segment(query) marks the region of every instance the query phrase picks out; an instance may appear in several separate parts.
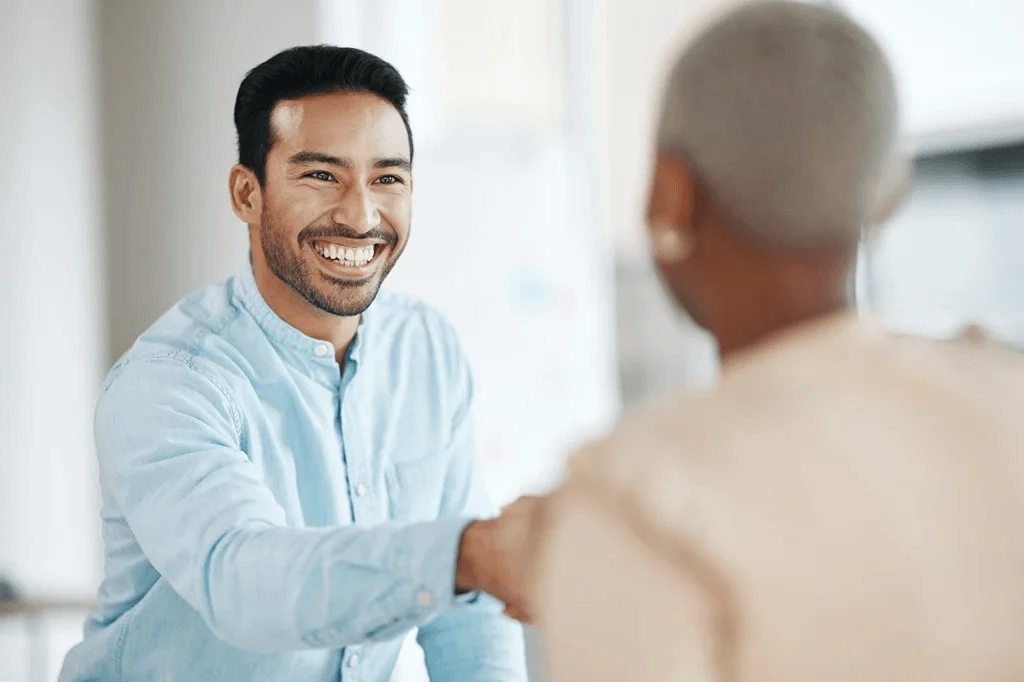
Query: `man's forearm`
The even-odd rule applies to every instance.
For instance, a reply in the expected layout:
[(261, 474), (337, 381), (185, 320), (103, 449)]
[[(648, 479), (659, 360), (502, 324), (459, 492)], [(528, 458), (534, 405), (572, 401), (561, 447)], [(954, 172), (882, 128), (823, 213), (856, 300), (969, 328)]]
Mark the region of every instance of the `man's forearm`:
[[(270, 528), (241, 531), (225, 538), (210, 555), (202, 574), (208, 599), (198, 605), (205, 621), (220, 638), (239, 648), (257, 651), (272, 651), (303, 648), (339, 648), (368, 640), (387, 639), (408, 630), (453, 606), (453, 560), (463, 521), (448, 519), (439, 522), (401, 528), (354, 528), (310, 529)], [(279, 562), (271, 558), (288, 556)]]

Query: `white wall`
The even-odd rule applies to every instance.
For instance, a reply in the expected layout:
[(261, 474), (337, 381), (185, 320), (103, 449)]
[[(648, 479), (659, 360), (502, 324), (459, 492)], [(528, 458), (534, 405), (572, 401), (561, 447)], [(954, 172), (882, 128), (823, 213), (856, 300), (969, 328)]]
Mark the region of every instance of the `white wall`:
[[(91, 408), (101, 376), (104, 352), (104, 306), (100, 276), (99, 178), (96, 105), (95, 30), (90, 3), (71, 0), (0, 3), (0, 84), (5, 96), (0, 112), (0, 223), (0, 317), (4, 322), (0, 351), (3, 392), (0, 396), (0, 572), (10, 576), (32, 595), (76, 595), (92, 592), (98, 579), (100, 563), (96, 477), (91, 446)], [(17, 679), (28, 673), (19, 649), (20, 634), (13, 624), (0, 625), (0, 679)], [(54, 632), (55, 646), (77, 634), (77, 625), (70, 631)]]
[(445, 119), (451, 122), (483, 122), (551, 131), (562, 128), (564, 112), (564, 50), (561, 3), (554, 0), (518, 0), (514, 2), (481, 2), (477, 0), (440, 0), (438, 4), (440, 17), (441, 84)]
[(932, 152), (1024, 140), (1024, 40), (1020, 37), (1024, 23), (1024, 4), (1018, 0), (928, 0), (843, 0), (841, 4), (873, 32), (890, 55), (903, 99), (904, 127), (910, 144), (919, 151)]

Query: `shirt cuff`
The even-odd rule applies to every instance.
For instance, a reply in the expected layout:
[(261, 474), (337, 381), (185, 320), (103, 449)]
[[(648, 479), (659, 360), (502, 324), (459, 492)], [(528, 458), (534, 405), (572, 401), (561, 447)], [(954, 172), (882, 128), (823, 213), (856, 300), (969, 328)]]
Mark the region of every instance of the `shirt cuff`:
[(369, 634), (371, 640), (389, 639), (463, 603), (466, 596), (472, 597), (475, 593), (455, 596), (455, 574), (459, 548), (463, 532), (472, 519), (468, 518), (444, 518), (436, 521), (404, 527), (392, 540), (392, 575), (406, 577), (400, 583), (402, 587), (394, 591), (388, 611), (395, 614), (403, 614), (396, 621)]
[[(433, 553), (415, 558), (420, 562), (412, 564), (413, 575), (425, 577), (420, 587), (436, 597), (435, 612), (439, 613), (450, 609), (471, 606), (478, 607), (497, 612), (503, 611), (505, 604), (485, 592), (478, 590), (460, 593), (455, 592), (455, 576), (462, 534), (472, 519), (468, 518), (440, 519), (428, 526), (432, 528), (446, 527), (441, 533)], [(422, 597), (424, 601), (429, 601), (422, 592), (417, 595), (417, 602)], [(431, 575), (430, 571), (436, 567), (437, 575)]]

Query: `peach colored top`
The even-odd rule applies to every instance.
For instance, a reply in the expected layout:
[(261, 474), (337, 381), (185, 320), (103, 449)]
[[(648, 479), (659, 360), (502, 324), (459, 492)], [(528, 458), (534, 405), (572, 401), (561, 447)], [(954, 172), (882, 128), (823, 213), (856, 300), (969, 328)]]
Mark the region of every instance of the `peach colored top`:
[(610, 437), (582, 451), (573, 461), (569, 481), (549, 512), (538, 574), (540, 622), (547, 633), (552, 682), (731, 680), (767, 682), (1024, 681), (1024, 357), (989, 342), (935, 342), (891, 336), (875, 322), (846, 315), (793, 331), (728, 364), (716, 389), (664, 404), (625, 420)]

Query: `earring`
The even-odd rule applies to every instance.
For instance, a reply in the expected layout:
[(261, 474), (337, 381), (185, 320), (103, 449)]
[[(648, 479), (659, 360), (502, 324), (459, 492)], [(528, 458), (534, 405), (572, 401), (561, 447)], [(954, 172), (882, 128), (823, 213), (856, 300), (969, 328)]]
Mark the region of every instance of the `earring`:
[(649, 229), (653, 254), (656, 260), (666, 263), (682, 261), (689, 256), (693, 248), (692, 240), (683, 235), (679, 229), (667, 223), (653, 223)]

